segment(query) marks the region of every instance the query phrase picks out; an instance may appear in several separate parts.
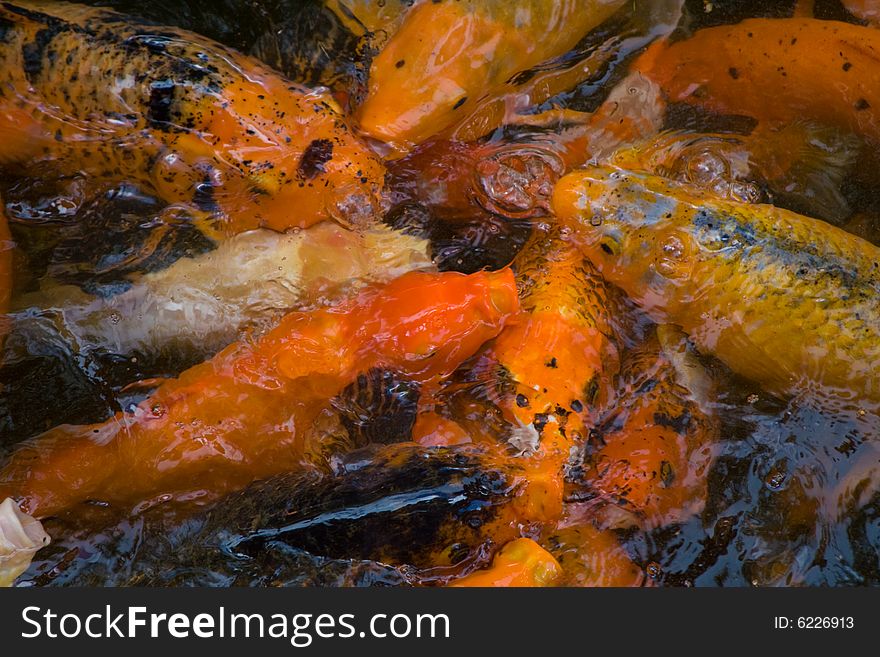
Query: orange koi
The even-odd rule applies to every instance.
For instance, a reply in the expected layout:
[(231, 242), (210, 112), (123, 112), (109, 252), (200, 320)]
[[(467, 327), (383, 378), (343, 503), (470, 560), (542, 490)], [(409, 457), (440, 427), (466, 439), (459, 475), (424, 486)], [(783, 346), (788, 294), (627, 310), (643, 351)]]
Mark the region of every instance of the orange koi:
[(553, 556), (532, 539), (520, 538), (507, 544), (496, 554), (490, 567), (470, 574), (452, 582), (450, 587), (540, 587), (551, 586), (558, 581), (562, 573), (561, 567)]
[(639, 70), (660, 85), (669, 101), (693, 104), (718, 113), (751, 116), (760, 122), (785, 123), (805, 119), (839, 127), (877, 142), (880, 138), (880, 85), (878, 79), (880, 68), (880, 34), (874, 29), (840, 22), (805, 18), (749, 19), (739, 23), (700, 30), (691, 38), (671, 44), (660, 43), (647, 51), (637, 64)]
[[(519, 453), (513, 459), (529, 463), (543, 473), (547, 492), (543, 516), (559, 519), (562, 513), (564, 469), (573, 448), (585, 439), (588, 418), (610, 396), (611, 378), (617, 365), (617, 353), (612, 338), (606, 310), (608, 290), (577, 249), (562, 241), (556, 228), (548, 232), (537, 230), (512, 265), (517, 272), (521, 310), (482, 354), (474, 366), (474, 371), (491, 382), (490, 397), (496, 406), (499, 423), (510, 429), (509, 447)], [(473, 412), (456, 412), (456, 418), (475, 442), (493, 442), (499, 440), (492, 433), (485, 411), (475, 408)]]
[(257, 62), (192, 33), (137, 24), (114, 12), (71, 4), (21, 1), (0, 4), (0, 22), (5, 37), (0, 44), (0, 83), (5, 91), (0, 101), (0, 134), (13, 145), (0, 158), (0, 163), (62, 175), (83, 172), (94, 178), (135, 181), (152, 188), (169, 204), (183, 204), (210, 218), (205, 227), (207, 233), (224, 235), (262, 226), (278, 230), (307, 226), (330, 216), (344, 223), (358, 223), (373, 215), (383, 183), (384, 166), (351, 132), (331, 95), (294, 84)]
[[(672, 352), (663, 349), (655, 337), (624, 359), (621, 374), (624, 383), (615, 406), (595, 427), (593, 437), (601, 446), (593, 452), (592, 444), (586, 447), (587, 456), (578, 475), (596, 497), (613, 499), (626, 511), (633, 511), (647, 529), (651, 529), (685, 519), (701, 510), (706, 491), (706, 476), (712, 460), (712, 444), (717, 436), (718, 425), (697, 398), (704, 396), (708, 387), (704, 374), (695, 381), (693, 358), (686, 355), (684, 343), (668, 345)], [(680, 371), (680, 361), (686, 357), (691, 371)]]
[[(367, 95), (357, 115), (362, 133), (387, 143), (397, 153), (405, 153), (415, 145), (456, 126), (479, 110), (482, 104), (503, 95), (514, 75), (561, 55), (573, 48), (584, 35), (608, 18), (625, 3), (620, 0), (565, 0), (551, 3), (546, 0), (519, 0), (515, 2), (479, 2), (468, 0), (455, 2), (427, 2), (417, 5), (407, 13), (400, 27), (372, 63)], [(456, 136), (464, 142), (479, 136), (495, 127), (478, 120), (477, 134)], [(573, 84), (587, 74), (580, 69)], [(547, 99), (553, 92), (548, 88), (540, 95)]]
[(24, 510), (41, 518), (94, 496), (117, 504), (206, 485), (214, 494), (240, 487), (255, 479), (298, 467), (303, 455), (302, 434), (317, 410), (359, 372), (382, 365), (424, 384), (448, 374), (498, 332), (518, 306), (513, 273), (509, 270), (471, 275), (411, 272), (380, 288), (372, 288), (336, 308), (292, 313), (255, 343), (235, 343), (209, 361), (185, 371), (179, 378), (167, 381), (132, 411), (93, 426), (61, 426), (15, 451), (0, 475), (2, 496), (18, 496)]
[(585, 436), (585, 419), (611, 396), (611, 380), (617, 369), (618, 359), (607, 309), (610, 294), (603, 281), (579, 251), (561, 238), (558, 229), (553, 228), (546, 232), (538, 229), (513, 263), (518, 278), (521, 311), (490, 346), (489, 357), (502, 369), (503, 387), (501, 404), (513, 421), (524, 427), (531, 427), (542, 439), (543, 451), (568, 455), (569, 448)]
[(558, 582), (560, 586), (594, 587), (635, 587), (643, 585), (645, 578), (644, 572), (629, 557), (612, 532), (600, 530), (588, 523), (581, 523), (554, 530), (545, 543), (563, 571)]

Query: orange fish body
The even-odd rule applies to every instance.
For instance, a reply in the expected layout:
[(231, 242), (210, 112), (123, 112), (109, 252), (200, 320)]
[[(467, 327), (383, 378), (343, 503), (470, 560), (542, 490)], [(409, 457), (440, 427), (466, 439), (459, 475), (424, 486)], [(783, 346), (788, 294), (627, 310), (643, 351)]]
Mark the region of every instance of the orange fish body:
[[(518, 0), (514, 2), (480, 2), (468, 1), (427, 2), (417, 5), (407, 13), (400, 27), (372, 63), (367, 96), (358, 113), (360, 128), (368, 136), (386, 142), (397, 152), (406, 152), (415, 145), (452, 128), (477, 111), (482, 103), (503, 94), (512, 76), (568, 51), (589, 31), (611, 15), (624, 4), (621, 0), (565, 0), (558, 2), (543, 0)], [(496, 126), (482, 126), (486, 129), (471, 137), (476, 138)]]
[(670, 102), (686, 102), (718, 113), (743, 115), (771, 123), (807, 119), (844, 128), (876, 142), (880, 141), (880, 34), (876, 29), (839, 22), (805, 18), (757, 19), (699, 30), (691, 38), (668, 45), (651, 48), (637, 66), (647, 76), (659, 84)]
[(173, 490), (205, 488), (219, 494), (265, 476), (296, 467), (303, 460), (301, 435), (319, 408), (359, 372), (381, 365), (424, 383), (447, 374), (497, 333), (518, 304), (511, 270), (473, 275), (410, 273), (337, 308), (288, 314), (277, 327), (255, 342), (234, 344), (209, 361), (185, 371), (179, 378), (166, 382), (134, 410), (95, 426), (65, 426), (49, 432), (15, 452), (0, 478), (4, 495), (21, 497), (28, 512), (42, 517), (91, 497), (126, 503)]
[[(617, 365), (617, 354), (610, 335), (605, 305), (607, 292), (603, 283), (576, 249), (561, 240), (556, 229), (548, 233), (536, 228), (535, 234), (515, 261), (522, 310), (482, 355), (477, 366), (492, 384), (501, 422), (511, 431), (510, 444), (522, 454), (512, 458), (526, 463), (542, 473), (546, 494), (543, 512), (534, 514), (558, 520), (562, 513), (564, 468), (573, 447), (585, 438), (589, 415), (609, 396), (610, 378)], [(475, 424), (485, 431), (488, 418), (478, 410), (473, 418), (463, 423), (465, 427)], [(494, 440), (472, 432), (474, 441)]]
[(537, 229), (514, 262), (520, 290), (521, 312), (492, 344), (490, 353), (512, 385), (502, 396), (502, 404), (510, 415), (523, 426), (533, 426), (541, 434), (540, 426), (549, 423), (563, 430), (556, 438), (561, 442), (549, 451), (567, 452), (569, 446), (583, 436), (585, 418), (610, 396), (610, 381), (618, 365), (607, 308), (609, 291), (590, 264), (576, 248), (563, 240), (555, 227), (547, 232)]
[(0, 103), (0, 135), (11, 134), (14, 148), (5, 150), (0, 162), (65, 176), (81, 171), (94, 178), (136, 181), (154, 188), (166, 202), (185, 205), (212, 216), (221, 235), (263, 226), (280, 230), (295, 226), (304, 227), (328, 217), (352, 223), (371, 215), (385, 170), (379, 161), (352, 135), (330, 94), (290, 83), (257, 62), (196, 35), (172, 28), (140, 26), (113, 12), (70, 4), (25, 2), (3, 3), (0, 14), (5, 36), (0, 46), (0, 81), (5, 91)]
[(597, 496), (613, 498), (625, 510), (633, 511), (647, 528), (655, 528), (685, 519), (701, 510), (706, 494), (706, 478), (712, 458), (712, 444), (717, 436), (717, 424), (690, 396), (688, 389), (683, 385), (673, 364), (654, 339), (625, 358), (622, 374), (624, 385), (614, 409), (599, 424), (596, 430), (601, 447), (587, 459), (588, 470), (582, 475)]
[(520, 538), (505, 545), (496, 555), (490, 567), (470, 574), (451, 583), (450, 587), (540, 587), (553, 585), (560, 577), (562, 573), (561, 568), (555, 558), (532, 539)]
[(562, 586), (593, 587), (634, 587), (641, 586), (645, 579), (644, 573), (629, 557), (612, 532), (600, 530), (588, 523), (580, 523), (559, 529), (553, 532), (545, 542), (550, 547), (550, 551), (560, 565), (562, 572), (558, 584)]

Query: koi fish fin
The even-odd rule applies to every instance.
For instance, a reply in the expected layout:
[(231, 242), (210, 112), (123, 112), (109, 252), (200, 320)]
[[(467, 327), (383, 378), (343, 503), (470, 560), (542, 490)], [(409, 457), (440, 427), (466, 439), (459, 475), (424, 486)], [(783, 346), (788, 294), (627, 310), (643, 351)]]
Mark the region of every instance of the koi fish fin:
[(0, 106), (0, 166), (24, 162), (39, 153), (40, 149), (47, 145), (51, 140), (45, 133), (40, 124), (27, 109), (14, 106), (3, 102)]
[(788, 151), (791, 161), (786, 171), (775, 177), (770, 171), (765, 173), (767, 183), (777, 202), (803, 214), (820, 218), (838, 225), (851, 214), (851, 210), (841, 191), (841, 186), (858, 153), (859, 142), (854, 135), (842, 132), (836, 128), (809, 122), (796, 122), (781, 129), (767, 140), (767, 146), (774, 144), (778, 152)]
[(656, 326), (657, 335), (661, 348), (662, 354), (669, 360), (676, 372), (676, 382), (687, 390), (692, 401), (698, 404), (703, 412), (709, 413), (713, 389), (713, 381), (699, 359), (686, 334), (676, 325), (664, 324)]
[(6, 498), (0, 505), (0, 586), (6, 587), (12, 585), (15, 579), (27, 569), (31, 562), (34, 554), (40, 549), (48, 545), (51, 540), (39, 521), (20, 510), (17, 504), (10, 498)]

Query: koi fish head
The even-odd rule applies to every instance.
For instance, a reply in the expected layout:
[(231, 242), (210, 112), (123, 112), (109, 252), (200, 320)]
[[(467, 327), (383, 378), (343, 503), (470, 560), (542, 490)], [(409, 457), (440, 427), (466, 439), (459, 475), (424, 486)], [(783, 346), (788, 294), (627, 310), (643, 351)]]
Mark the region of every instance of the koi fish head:
[(414, 7), (407, 15), (399, 30), (372, 63), (367, 96), (359, 112), (360, 130), (368, 136), (386, 142), (394, 149), (404, 151), (451, 126), (463, 118), (474, 106), (492, 75), (492, 55), (500, 35), (496, 25), (477, 12), (456, 3), (427, 3)]
[[(701, 247), (695, 238), (689, 222), (691, 205), (682, 202), (673, 183), (659, 183), (657, 178), (610, 168), (593, 168), (568, 174), (558, 183), (553, 196), (553, 207), (560, 220), (571, 232), (570, 239), (579, 246), (605, 278), (619, 286), (648, 310), (660, 311), (682, 298), (694, 267), (701, 257)], [(669, 186), (665, 193), (656, 189), (661, 185)], [(686, 193), (682, 187), (680, 195), (683, 199)]]
[(250, 223), (278, 230), (306, 226), (330, 217), (345, 225), (362, 225), (377, 212), (386, 169), (378, 157), (352, 133), (335, 101), (324, 91), (310, 91), (279, 79), (267, 79), (224, 90), (218, 105), (213, 106), (209, 137), (213, 142), (215, 175), (205, 177), (201, 199), (209, 204), (213, 202), (230, 216), (234, 228), (239, 215), (244, 215), (239, 223)]

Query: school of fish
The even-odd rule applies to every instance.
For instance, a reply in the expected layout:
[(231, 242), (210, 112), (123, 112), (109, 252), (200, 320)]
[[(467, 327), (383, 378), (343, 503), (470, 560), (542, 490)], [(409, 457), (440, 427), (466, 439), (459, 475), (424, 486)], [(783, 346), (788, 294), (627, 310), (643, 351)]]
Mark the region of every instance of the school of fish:
[[(0, 21), (0, 585), (291, 584), (493, 587), (690, 585), (711, 568), (731, 540), (719, 519), (699, 556), (680, 575), (664, 575), (651, 546), (718, 513), (736, 442), (730, 408), (781, 408), (780, 421), (838, 427), (798, 450), (801, 460), (766, 485), (785, 489), (779, 514), (795, 527), (859, 518), (880, 506), (880, 200), (876, 150), (880, 142), (880, 2), (845, 0), (830, 18), (811, 2), (792, 1), (782, 17), (736, 12), (733, 2), (582, 0), (327, 0), (272, 15), (272, 26), (224, 32), (197, 1), (181, 25), (158, 4), (2, 0)], [(771, 583), (805, 581), (795, 566), (773, 564)], [(818, 484), (808, 475), (831, 459), (834, 476)], [(137, 532), (137, 549), (119, 550), (128, 532)]]

